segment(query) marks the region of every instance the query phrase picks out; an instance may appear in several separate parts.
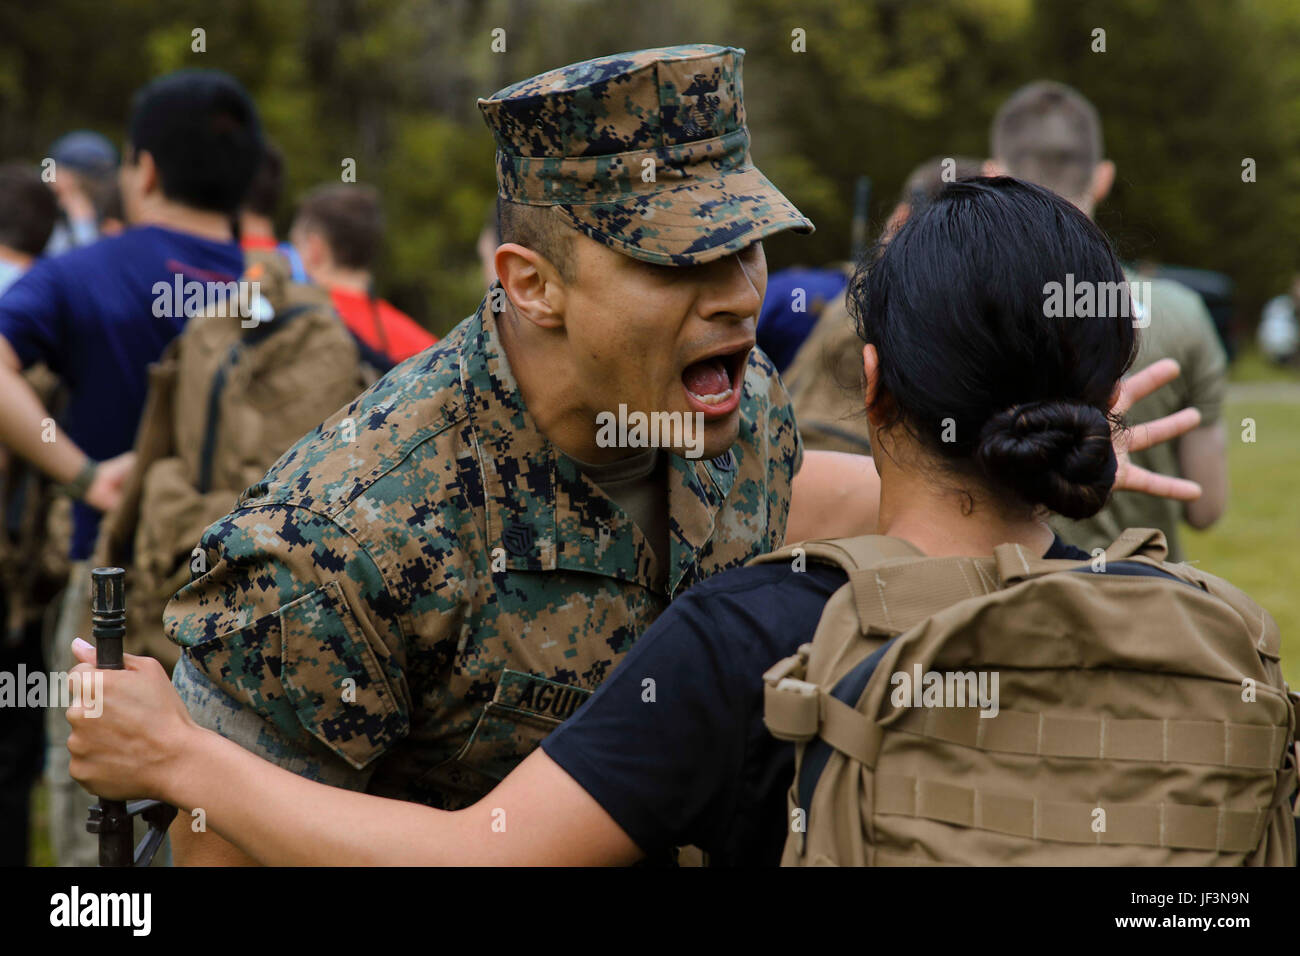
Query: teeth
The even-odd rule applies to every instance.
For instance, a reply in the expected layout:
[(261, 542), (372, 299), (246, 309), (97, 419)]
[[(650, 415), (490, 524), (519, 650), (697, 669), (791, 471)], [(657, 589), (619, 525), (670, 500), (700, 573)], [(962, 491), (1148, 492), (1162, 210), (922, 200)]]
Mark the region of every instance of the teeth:
[(733, 388), (727, 388), (724, 392), (707, 395), (701, 395), (689, 390), (691, 395), (703, 403), (711, 406), (721, 404), (729, 400), (733, 393)]

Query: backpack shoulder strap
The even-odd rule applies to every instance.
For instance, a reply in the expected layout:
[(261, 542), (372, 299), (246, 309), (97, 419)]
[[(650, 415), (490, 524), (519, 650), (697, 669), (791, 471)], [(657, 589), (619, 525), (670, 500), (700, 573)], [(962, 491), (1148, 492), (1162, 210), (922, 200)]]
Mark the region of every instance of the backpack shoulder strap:
[[(1085, 563), (1082, 559), (1046, 559), (1033, 553), (1020, 544), (1002, 544), (993, 550), (999, 579), (1005, 586), (1053, 572), (1075, 568)], [(1102, 554), (1105, 564), (1115, 563), (1135, 558), (1146, 559), (1158, 565), (1164, 562), (1168, 554), (1167, 540), (1162, 530), (1146, 528), (1130, 528), (1121, 533)]]
[(924, 557), (917, 548), (902, 539), (879, 535), (863, 535), (851, 538), (810, 540), (786, 546), (773, 552), (751, 559), (747, 564), (787, 563), (800, 557), (811, 559), (819, 563), (837, 566), (848, 572), (869, 568), (882, 562), (900, 558)]
[[(1004, 544), (995, 548), (993, 558), (954, 557), (934, 558), (915, 557), (849, 573), (864, 634), (872, 630), (888, 633), (901, 633), (947, 607), (965, 599), (983, 596), (1026, 580), (1059, 571), (1074, 570), (1087, 563), (1080, 559), (1045, 559), (1019, 544)], [(1163, 532), (1155, 529), (1129, 529), (1119, 536), (1103, 554), (1108, 563), (1144, 558), (1158, 568), (1168, 552)]]

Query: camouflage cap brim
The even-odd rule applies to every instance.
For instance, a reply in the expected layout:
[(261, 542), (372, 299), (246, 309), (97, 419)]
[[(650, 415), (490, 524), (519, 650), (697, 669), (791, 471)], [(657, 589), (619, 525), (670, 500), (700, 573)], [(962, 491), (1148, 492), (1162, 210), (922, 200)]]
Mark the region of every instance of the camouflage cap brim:
[(633, 258), (659, 265), (684, 266), (709, 262), (736, 252), (768, 236), (788, 230), (811, 234), (815, 227), (756, 167), (748, 166), (713, 180), (697, 181), (659, 192), (606, 203), (563, 204), (554, 206), (576, 228), (591, 238)]

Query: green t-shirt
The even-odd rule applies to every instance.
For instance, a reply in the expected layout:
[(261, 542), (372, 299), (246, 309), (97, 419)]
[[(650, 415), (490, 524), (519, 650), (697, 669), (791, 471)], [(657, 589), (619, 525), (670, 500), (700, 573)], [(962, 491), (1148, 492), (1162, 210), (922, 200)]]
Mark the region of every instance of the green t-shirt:
[[(1169, 280), (1147, 280), (1125, 270), (1129, 282), (1150, 281), (1150, 325), (1138, 330), (1139, 350), (1131, 371), (1136, 372), (1168, 356), (1180, 362), (1181, 376), (1133, 406), (1126, 417), (1130, 425), (1148, 422), (1187, 407), (1196, 407), (1202, 414), (1202, 427), (1220, 421), (1226, 389), (1227, 358), (1209, 314), (1200, 297), (1187, 287)], [(1100, 513), (1084, 521), (1072, 521), (1055, 515), (1051, 523), (1064, 540), (1087, 550), (1106, 547), (1127, 527), (1148, 527), (1163, 530), (1169, 542), (1169, 561), (1184, 560), (1179, 535), (1183, 503), (1134, 492), (1115, 492)], [(1176, 439), (1131, 455), (1132, 462), (1157, 473), (1180, 476)]]

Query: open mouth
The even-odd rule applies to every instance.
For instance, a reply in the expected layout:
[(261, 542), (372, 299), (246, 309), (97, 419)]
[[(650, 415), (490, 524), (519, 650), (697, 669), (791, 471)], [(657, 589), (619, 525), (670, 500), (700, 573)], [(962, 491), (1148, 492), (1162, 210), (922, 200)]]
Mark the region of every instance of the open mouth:
[(747, 344), (742, 347), (715, 353), (693, 362), (684, 369), (681, 377), (688, 401), (694, 410), (710, 416), (728, 415), (739, 405), (744, 369), (753, 344)]

